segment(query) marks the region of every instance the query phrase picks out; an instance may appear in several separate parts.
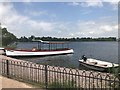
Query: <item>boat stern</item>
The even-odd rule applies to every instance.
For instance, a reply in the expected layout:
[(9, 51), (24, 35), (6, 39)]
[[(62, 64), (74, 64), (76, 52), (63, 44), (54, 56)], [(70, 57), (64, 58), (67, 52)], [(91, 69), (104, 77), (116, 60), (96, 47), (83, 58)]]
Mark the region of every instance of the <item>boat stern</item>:
[(5, 48), (0, 47), (0, 53), (1, 55), (5, 55)]

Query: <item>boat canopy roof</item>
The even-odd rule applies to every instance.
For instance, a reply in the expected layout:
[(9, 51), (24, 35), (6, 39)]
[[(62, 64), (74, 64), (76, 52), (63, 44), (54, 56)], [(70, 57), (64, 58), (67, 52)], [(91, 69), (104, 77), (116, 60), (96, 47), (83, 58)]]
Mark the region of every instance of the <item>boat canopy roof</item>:
[(37, 40), (31, 40), (34, 42), (40, 42), (46, 44), (64, 44), (69, 42), (60, 42), (54, 41), (56, 42), (51, 41), (47, 41)]
[(63, 44), (67, 42), (65, 42), (46, 42), (49, 44)]

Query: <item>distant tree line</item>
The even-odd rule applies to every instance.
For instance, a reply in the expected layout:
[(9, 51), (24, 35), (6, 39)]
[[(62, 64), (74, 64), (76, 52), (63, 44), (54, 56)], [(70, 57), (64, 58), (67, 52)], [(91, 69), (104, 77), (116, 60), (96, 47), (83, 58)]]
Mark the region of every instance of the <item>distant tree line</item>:
[(78, 38), (80, 37), (72, 38), (64, 38), (50, 37), (36, 37), (32, 35), (33, 36), (27, 37), (25, 37), (25, 36), (18, 39), (18, 41), (23, 42), (28, 42), (33, 40), (33, 39), (37, 40), (50, 41), (116, 41), (117, 40), (116, 37), (104, 37), (96, 38), (86, 37)]
[(2, 38), (2, 46), (6, 46), (14, 42), (29, 42), (33, 40), (33, 39), (37, 40), (50, 41), (116, 41), (117, 40), (116, 37), (103, 37), (97, 38), (85, 37), (79, 38), (81, 37), (71, 38), (64, 38), (50, 37), (36, 37), (33, 35), (32, 35), (29, 37), (24, 36), (19, 38), (18, 38), (13, 34), (7, 31), (7, 28), (1, 28), (0, 26), (0, 32), (2, 32), (2, 36), (0, 33), (0, 38)]

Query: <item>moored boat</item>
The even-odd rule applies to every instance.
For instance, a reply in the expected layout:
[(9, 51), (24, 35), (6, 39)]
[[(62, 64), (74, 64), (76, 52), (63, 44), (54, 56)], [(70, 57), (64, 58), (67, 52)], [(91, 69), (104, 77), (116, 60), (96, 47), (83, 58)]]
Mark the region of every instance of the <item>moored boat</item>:
[[(46, 56), (55, 55), (68, 54), (72, 54), (74, 52), (73, 49), (67, 48), (68, 47), (64, 47), (62, 46), (66, 43), (64, 42), (51, 42), (39, 40), (34, 40), (34, 42), (38, 42), (37, 48), (35, 47), (32, 49), (30, 50), (26, 49), (28, 50), (23, 49), (25, 50), (21, 49), (15, 49), (17, 50), (11, 49), (7, 49), (6, 47), (5, 52), (7, 56), (17, 57), (21, 57), (36, 56)], [(42, 47), (46, 44), (48, 45), (48, 48), (45, 48), (44, 46), (44, 48)], [(58, 46), (62, 45), (60, 46), (62, 47), (57, 47), (58, 43), (60, 45)], [(55, 48), (52, 47), (53, 45), (54, 47)]]
[(2, 47), (0, 47), (0, 55), (4, 55), (5, 53), (5, 49)]
[(4, 50), (4, 48), (2, 47), (0, 47), (0, 50)]
[(94, 59), (90, 58), (88, 58), (85, 62), (84, 59), (80, 60), (79, 59), (80, 64), (90, 69), (100, 71), (108, 71), (112, 69), (112, 68), (116, 68), (120, 65), (117, 64), (104, 61)]

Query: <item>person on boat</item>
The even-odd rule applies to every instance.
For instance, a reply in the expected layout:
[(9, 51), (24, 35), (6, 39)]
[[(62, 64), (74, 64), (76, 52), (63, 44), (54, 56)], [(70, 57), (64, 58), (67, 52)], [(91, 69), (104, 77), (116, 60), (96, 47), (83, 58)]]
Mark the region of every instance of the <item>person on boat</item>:
[(36, 51), (37, 49), (38, 48), (34, 47), (33, 46), (32, 51)]
[(87, 57), (84, 55), (83, 54), (82, 58), (84, 61), (85, 63), (87, 61)]

